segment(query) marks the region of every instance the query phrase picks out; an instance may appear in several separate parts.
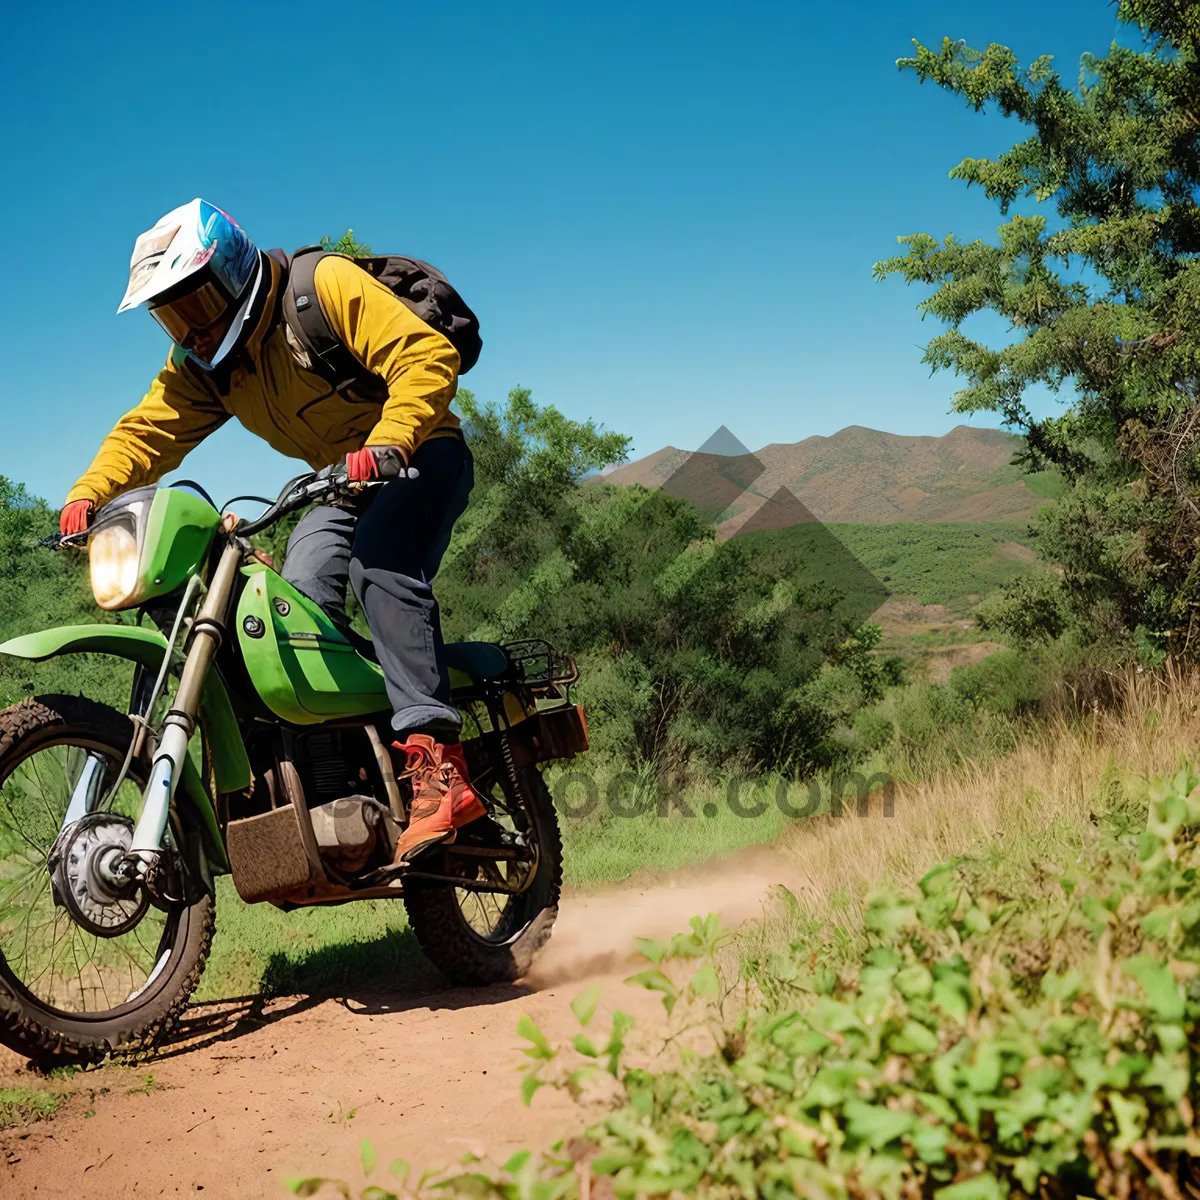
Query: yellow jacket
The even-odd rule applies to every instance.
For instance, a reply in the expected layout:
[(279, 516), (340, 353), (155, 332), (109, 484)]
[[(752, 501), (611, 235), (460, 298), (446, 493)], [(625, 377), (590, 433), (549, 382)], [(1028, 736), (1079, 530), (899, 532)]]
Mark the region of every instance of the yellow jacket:
[(120, 420), (102, 444), (91, 466), (68, 494), (67, 502), (86, 498), (99, 507), (123, 491), (154, 482), (178, 466), (188, 452), (232, 416), (286, 456), (302, 459), (316, 470), (365, 445), (390, 445), (409, 453), (429, 437), (454, 434), (460, 422), (448, 409), (456, 390), (460, 357), (449, 340), (418, 318), (384, 286), (347, 258), (332, 255), (320, 260), (315, 273), (317, 298), (330, 327), (365, 367), (386, 380), (388, 395), (384, 402), (349, 399), (334, 391), (325, 380), (297, 365), (281, 323), (269, 328), (283, 276), (279, 262), (267, 255), (272, 281), (264, 313), (231, 374), (227, 392), (205, 386), (185, 364), (177, 347), (141, 402)]

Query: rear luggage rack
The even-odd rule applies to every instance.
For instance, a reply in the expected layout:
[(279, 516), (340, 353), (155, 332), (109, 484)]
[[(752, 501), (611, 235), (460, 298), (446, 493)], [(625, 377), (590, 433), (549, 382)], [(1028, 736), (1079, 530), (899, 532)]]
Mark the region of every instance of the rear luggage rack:
[(544, 639), (527, 639), (502, 644), (502, 648), (508, 656), (521, 682), (534, 693), (547, 693), (559, 697), (558, 685), (568, 688), (579, 680), (579, 671), (575, 660), (569, 655), (556, 649)]

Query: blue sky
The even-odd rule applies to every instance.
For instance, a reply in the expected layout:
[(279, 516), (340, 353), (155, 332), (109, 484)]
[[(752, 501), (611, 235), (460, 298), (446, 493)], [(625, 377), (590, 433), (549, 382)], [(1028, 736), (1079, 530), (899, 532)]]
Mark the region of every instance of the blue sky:
[[(58, 503), (116, 418), (137, 401), (165, 356), (164, 336), (143, 312), (116, 317), (134, 237), (166, 210), (199, 194), (230, 212), (261, 245), (292, 248), (351, 227), (377, 250), (414, 254), (442, 266), (482, 318), (485, 356), (464, 383), (486, 400), (527, 385), (537, 401), (631, 434), (639, 455), (668, 442), (694, 449), (722, 422), (751, 448), (860, 424), (907, 434), (941, 434), (963, 419), (946, 413), (955, 382), (920, 365), (920, 347), (936, 329), (915, 314), (918, 293), (870, 277), (904, 232), (990, 236), (999, 220), (995, 206), (946, 177), (961, 157), (998, 154), (1021, 134), (1014, 124), (978, 116), (894, 66), (914, 38), (1005, 42), (1025, 60), (1048, 51), (1073, 81), (1082, 50), (1103, 53), (1114, 35), (1113, 9), (1103, 0), (897, 0), (837, 6), (805, 2), (514, 4), (313, 3), (97, 4), (67, 1), (12, 10), (0, 56), (5, 95), (0, 147), (6, 167), (0, 214), (11, 234), (0, 301), (4, 428), (0, 471)], [(298, 468), (231, 424), (192, 455), (185, 470), (219, 494), (274, 488)]]

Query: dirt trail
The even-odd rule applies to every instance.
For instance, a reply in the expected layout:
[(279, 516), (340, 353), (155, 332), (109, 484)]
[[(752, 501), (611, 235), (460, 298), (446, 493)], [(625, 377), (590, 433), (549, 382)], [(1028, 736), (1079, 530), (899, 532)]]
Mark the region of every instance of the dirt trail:
[[(65, 1197), (82, 1200), (206, 1193), (222, 1198), (283, 1196), (282, 1180), (303, 1172), (359, 1180), (358, 1140), (371, 1138), (383, 1163), (398, 1155), (422, 1167), (436, 1167), (485, 1149), (499, 1161), (514, 1148), (543, 1144), (578, 1126), (569, 1101), (544, 1089), (528, 1110), (517, 1100), (518, 1016), (526, 1011), (554, 1040), (575, 1031), (568, 1003), (586, 981), (605, 983), (599, 1018), (620, 1006), (651, 1027), (662, 1014), (655, 997), (621, 985), (634, 936), (670, 936), (694, 913), (718, 912), (729, 925), (757, 916), (780, 866), (767, 851), (754, 851), (723, 864), (597, 893), (578, 893), (564, 898), (555, 935), (531, 978), (523, 984), (480, 990), (447, 989), (430, 973), (386, 993), (334, 999), (291, 997), (263, 1003), (254, 998), (194, 1006), (174, 1043), (145, 1065), (80, 1073), (70, 1085), (77, 1093), (52, 1121), (0, 1133), (0, 1197)], [(39, 1084), (15, 1057), (0, 1049), (0, 1086)]]

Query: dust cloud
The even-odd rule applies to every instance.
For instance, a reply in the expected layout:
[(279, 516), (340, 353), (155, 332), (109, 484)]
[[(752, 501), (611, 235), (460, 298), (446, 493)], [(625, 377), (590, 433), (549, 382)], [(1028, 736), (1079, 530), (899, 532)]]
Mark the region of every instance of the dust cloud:
[(638, 879), (602, 891), (564, 895), (552, 938), (525, 981), (531, 986), (541, 988), (617, 971), (636, 960), (635, 938), (668, 939), (677, 932), (685, 932), (692, 916), (716, 913), (730, 929), (762, 916), (770, 904), (772, 888), (790, 874), (781, 855), (759, 850), (670, 876)]

